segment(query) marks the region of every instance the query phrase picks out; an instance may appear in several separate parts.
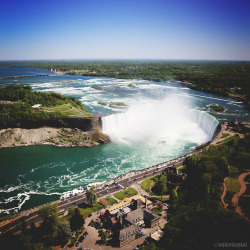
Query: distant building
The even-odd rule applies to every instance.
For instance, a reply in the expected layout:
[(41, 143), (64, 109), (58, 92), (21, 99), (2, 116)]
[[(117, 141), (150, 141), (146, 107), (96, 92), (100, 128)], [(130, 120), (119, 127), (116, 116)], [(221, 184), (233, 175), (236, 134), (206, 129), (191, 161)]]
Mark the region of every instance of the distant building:
[(32, 108), (36, 108), (34, 109), (41, 107), (43, 105), (41, 104), (36, 104), (32, 106)]

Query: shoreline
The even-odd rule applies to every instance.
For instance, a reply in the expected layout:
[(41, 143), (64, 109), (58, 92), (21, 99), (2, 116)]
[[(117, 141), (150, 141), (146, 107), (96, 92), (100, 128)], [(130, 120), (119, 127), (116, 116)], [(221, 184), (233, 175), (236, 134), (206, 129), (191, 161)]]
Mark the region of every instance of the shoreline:
[[(226, 127), (216, 134), (214, 138), (210, 141), (204, 144), (199, 145), (192, 151), (188, 153), (177, 158), (166, 161), (143, 169), (137, 170), (132, 170), (116, 177), (112, 179), (101, 182), (88, 184), (86, 187), (87, 188), (94, 185), (96, 193), (100, 192), (108, 187), (110, 188), (120, 182), (125, 182), (125, 185), (122, 187), (118, 187), (124, 189), (129, 188), (129, 187), (134, 184), (126, 180), (132, 180), (132, 182), (137, 182), (142, 180), (148, 178), (147, 173), (152, 172), (154, 176), (161, 173), (170, 166), (177, 167), (181, 166), (186, 158), (193, 155), (202, 153), (203, 149), (209, 147), (210, 145), (214, 145), (214, 141), (223, 141), (221, 134), (221, 132), (226, 133), (229, 128), (227, 125)], [(5, 214), (6, 219), (0, 222), (0, 227), (3, 227), (10, 222), (10, 220), (14, 218), (18, 219), (28, 214), (37, 213), (38, 210), (47, 203), (45, 203), (35, 207), (33, 207), (25, 210), (21, 210), (17, 213), (10, 215), (9, 213)], [(73, 193), (73, 190), (67, 191), (68, 195), (64, 197), (62, 192), (59, 200), (51, 201), (58, 203), (59, 207), (61, 206), (60, 203), (72, 200), (73, 199), (80, 201), (85, 193), (86, 195), (86, 189), (77, 189), (78, 192)], [(115, 189), (115, 193), (119, 191), (118, 189)], [(139, 175), (144, 176), (138, 179)], [(4, 210), (3, 212), (3, 217), (4, 219)]]
[(91, 131), (83, 132), (82, 130), (75, 128), (74, 129), (68, 128), (41, 127), (39, 128), (28, 129), (18, 128), (12, 128), (4, 129), (0, 130), (0, 148), (9, 148), (25, 146), (46, 146), (67, 147), (83, 147), (88, 148), (103, 144), (109, 143), (110, 141), (109, 137), (99, 132), (95, 131)]

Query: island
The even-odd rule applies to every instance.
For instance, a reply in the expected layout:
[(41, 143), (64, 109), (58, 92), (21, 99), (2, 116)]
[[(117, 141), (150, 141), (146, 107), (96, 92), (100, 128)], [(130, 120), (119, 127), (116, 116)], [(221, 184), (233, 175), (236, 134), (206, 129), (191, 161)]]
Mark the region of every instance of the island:
[(225, 107), (220, 105), (215, 104), (211, 104), (210, 107), (213, 111), (218, 112), (224, 112), (225, 111)]
[(89, 112), (80, 101), (74, 98), (65, 96), (55, 93), (34, 92), (30, 86), (9, 85), (1, 87), (0, 96), (0, 147), (28, 146), (29, 145), (53, 145), (61, 147), (73, 147), (78, 146), (85, 147), (89, 147), (110, 142), (109, 137), (101, 132), (101, 117), (95, 115)]

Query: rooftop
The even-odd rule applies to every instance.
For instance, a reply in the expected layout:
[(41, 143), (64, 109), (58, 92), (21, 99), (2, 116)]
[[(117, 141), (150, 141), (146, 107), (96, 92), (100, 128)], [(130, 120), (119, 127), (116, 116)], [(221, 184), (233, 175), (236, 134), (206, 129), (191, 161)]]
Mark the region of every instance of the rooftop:
[[(127, 197), (123, 199), (123, 200), (127, 202), (131, 202), (132, 200), (136, 200), (140, 199), (144, 204), (146, 199), (142, 196), (138, 194), (136, 195), (135, 195), (131, 197), (127, 198)], [(147, 200), (147, 206), (151, 205), (153, 203), (149, 200)]]

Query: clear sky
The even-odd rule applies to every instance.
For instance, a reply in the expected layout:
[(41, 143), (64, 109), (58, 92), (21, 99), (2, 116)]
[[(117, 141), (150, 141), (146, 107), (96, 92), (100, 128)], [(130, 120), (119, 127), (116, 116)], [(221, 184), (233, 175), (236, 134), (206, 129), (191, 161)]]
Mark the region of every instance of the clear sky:
[(0, 5), (0, 60), (37, 59), (86, 59), (93, 58), (170, 59), (208, 59), (231, 60), (250, 60), (250, 0), (58, 0), (29, 0), (1, 0)]

